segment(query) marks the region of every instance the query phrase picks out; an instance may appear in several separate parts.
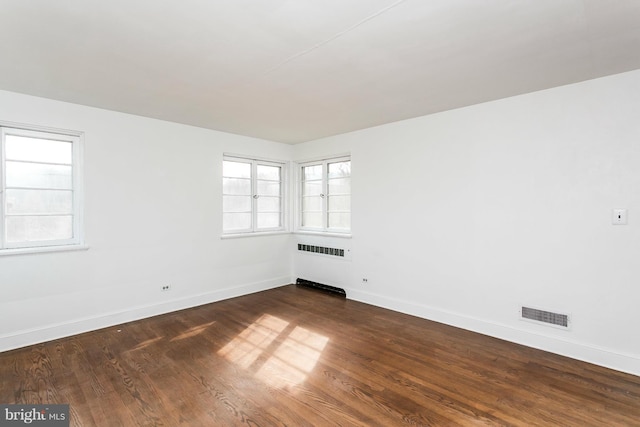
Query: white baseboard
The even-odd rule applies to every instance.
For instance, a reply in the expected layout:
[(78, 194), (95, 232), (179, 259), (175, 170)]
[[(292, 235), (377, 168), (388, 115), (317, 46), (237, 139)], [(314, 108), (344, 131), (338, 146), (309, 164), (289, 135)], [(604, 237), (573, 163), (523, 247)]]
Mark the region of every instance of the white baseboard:
[(291, 277), (280, 277), (264, 281), (227, 288), (150, 305), (142, 305), (122, 310), (99, 314), (90, 317), (86, 317), (30, 329), (17, 331), (0, 336), (0, 352), (11, 350), (83, 333), (113, 326), (128, 322), (142, 319), (232, 298), (266, 290), (292, 283)]
[(366, 292), (351, 288), (346, 288), (347, 298), (357, 301), (445, 324), (523, 345), (620, 371), (640, 376), (640, 356), (613, 351), (605, 348), (544, 335), (502, 324), (495, 323), (451, 312), (441, 310), (425, 305)]

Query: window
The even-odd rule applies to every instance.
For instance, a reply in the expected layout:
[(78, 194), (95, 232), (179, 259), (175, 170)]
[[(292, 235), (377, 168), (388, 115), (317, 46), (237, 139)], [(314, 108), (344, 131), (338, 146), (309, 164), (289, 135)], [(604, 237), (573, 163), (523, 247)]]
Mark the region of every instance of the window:
[(0, 210), (0, 250), (71, 245), (78, 245), (82, 243), (81, 232), (81, 182), (80, 159), (81, 141), (80, 136), (7, 127), (0, 127), (1, 134), (0, 153), (0, 196), (2, 206)]
[(300, 168), (301, 184), (300, 199), (300, 230), (346, 233), (350, 232), (351, 226), (351, 162), (349, 157), (330, 159), (302, 164)]
[(223, 160), (223, 233), (229, 234), (273, 231), (284, 230), (284, 164), (275, 162), (225, 156)]

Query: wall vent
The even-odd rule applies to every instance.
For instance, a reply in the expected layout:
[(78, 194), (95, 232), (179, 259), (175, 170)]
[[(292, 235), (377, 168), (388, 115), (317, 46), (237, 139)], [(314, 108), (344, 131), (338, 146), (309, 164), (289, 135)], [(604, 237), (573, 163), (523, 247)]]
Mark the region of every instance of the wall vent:
[(523, 306), (521, 308), (521, 319), (526, 320), (533, 321), (537, 323), (543, 323), (547, 325), (563, 328), (569, 328), (570, 318), (569, 314), (557, 313)]
[(298, 244), (298, 251), (301, 251), (314, 253), (332, 256), (335, 256), (345, 258), (345, 249), (332, 248), (320, 246), (303, 244)]

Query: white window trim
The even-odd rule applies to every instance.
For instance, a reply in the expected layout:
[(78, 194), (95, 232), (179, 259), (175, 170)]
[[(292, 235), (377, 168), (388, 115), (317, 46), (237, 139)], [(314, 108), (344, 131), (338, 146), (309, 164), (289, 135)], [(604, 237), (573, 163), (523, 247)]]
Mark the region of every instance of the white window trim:
[(84, 132), (3, 121), (0, 121), (0, 136), (3, 142), (5, 135), (14, 135), (42, 137), (55, 140), (68, 141), (72, 143), (72, 167), (73, 215), (73, 239), (13, 243), (9, 244), (5, 241), (4, 230), (4, 219), (6, 170), (5, 160), (4, 143), (0, 144), (2, 150), (0, 157), (0, 255), (12, 255), (36, 253), (65, 251), (84, 250), (88, 249), (84, 240), (84, 223), (83, 219), (84, 207), (83, 165), (84, 161)]
[[(330, 157), (324, 157), (297, 162), (295, 168), (296, 172), (295, 181), (296, 190), (295, 207), (296, 216), (295, 227), (295, 233), (331, 237), (337, 237), (352, 238), (352, 228), (344, 231), (328, 228), (302, 227), (302, 167), (323, 164), (323, 175), (328, 169), (327, 164), (344, 161), (351, 161), (351, 154), (343, 154)], [(323, 224), (327, 224), (327, 202), (328, 198), (324, 197), (322, 202), (323, 206)], [(323, 176), (322, 193), (327, 195), (327, 180)]]
[(281, 203), (280, 207), (281, 217), (281, 226), (272, 228), (257, 228), (257, 218), (256, 199), (252, 197), (252, 229), (225, 231), (222, 223), (221, 239), (244, 237), (283, 234), (289, 233), (289, 211), (288, 207), (289, 193), (289, 166), (290, 162), (278, 160), (262, 158), (253, 156), (246, 156), (239, 154), (223, 153), (223, 161), (233, 161), (247, 163), (251, 163), (251, 191), (253, 196), (256, 190), (255, 183), (257, 180), (256, 170), (258, 165), (277, 166), (281, 168)]
[(352, 239), (352, 232), (339, 232), (329, 231), (325, 232), (304, 230), (297, 229), (293, 234), (302, 235), (314, 236), (331, 237), (347, 239)]
[(6, 249), (0, 250), (0, 256), (10, 256), (19, 255), (34, 254), (56, 252), (62, 252), (83, 251), (91, 249), (88, 245), (84, 244), (78, 245), (72, 245), (50, 246), (33, 247), (12, 249)]
[(222, 240), (229, 239), (243, 238), (265, 236), (270, 236), (291, 234), (291, 232), (287, 230), (282, 230), (280, 231), (263, 231), (251, 232), (237, 233), (233, 232), (225, 233), (220, 237)]

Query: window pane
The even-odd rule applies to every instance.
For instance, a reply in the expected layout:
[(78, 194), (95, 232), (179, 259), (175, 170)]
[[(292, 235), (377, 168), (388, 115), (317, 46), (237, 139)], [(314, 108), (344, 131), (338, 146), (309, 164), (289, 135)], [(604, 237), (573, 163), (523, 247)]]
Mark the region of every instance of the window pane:
[(311, 228), (328, 231), (349, 231), (351, 226), (351, 160), (327, 159), (321, 164), (302, 166), (301, 193), (300, 203), (301, 215), (301, 227)]
[(231, 178), (223, 178), (223, 194), (242, 195), (251, 195), (251, 179)]
[(72, 163), (72, 143), (70, 142), (28, 137), (23, 136), (7, 135), (6, 140), (5, 151), (7, 160), (22, 160), (27, 161), (70, 164)]
[(350, 203), (351, 197), (348, 195), (344, 196), (328, 196), (328, 211), (345, 211), (349, 212), (351, 209)]
[(6, 218), (6, 231), (7, 241), (11, 243), (33, 241), (62, 240), (73, 238), (73, 217), (69, 215), (67, 216), (10, 216)]
[(311, 181), (309, 182), (304, 182), (303, 185), (303, 195), (306, 196), (320, 195), (322, 190), (322, 182), (320, 181)]
[(302, 210), (305, 212), (312, 211), (321, 212), (322, 210), (322, 198), (318, 197), (303, 197), (302, 200)]
[(350, 217), (351, 217), (350, 213), (328, 213), (328, 218), (329, 228), (338, 229), (350, 229)]
[(280, 181), (280, 174), (281, 168), (276, 166), (257, 165), (257, 179), (272, 180)]
[(233, 231), (246, 230), (251, 228), (251, 213), (223, 213), (223, 229), (226, 231)]
[(346, 162), (328, 163), (328, 177), (330, 178), (349, 177), (351, 174), (351, 161), (344, 161)]
[(228, 159), (223, 161), (223, 232), (254, 232), (259, 230), (278, 229), (282, 227), (283, 177), (284, 173), (282, 165), (277, 164), (266, 164), (260, 161), (245, 159), (232, 160)]
[(322, 165), (316, 165), (312, 166), (305, 166), (302, 168), (302, 172), (303, 180), (313, 180), (322, 179)]
[(246, 178), (251, 178), (251, 163), (246, 163), (230, 161), (225, 160), (223, 163), (223, 177)]
[(263, 196), (281, 196), (281, 182), (263, 181), (258, 180), (257, 183), (257, 194)]
[(306, 227), (323, 228), (322, 219), (322, 212), (302, 212), (302, 226)]
[(351, 192), (350, 182), (350, 178), (343, 178), (339, 179), (330, 179), (328, 182), (328, 193), (333, 195), (338, 194), (350, 194)]
[(6, 213), (11, 214), (71, 214), (73, 211), (73, 192), (66, 190), (6, 190)]
[(278, 197), (268, 197), (262, 196), (257, 199), (257, 212), (280, 212), (281, 199)]
[(60, 189), (72, 189), (72, 166), (51, 165), (6, 161), (6, 187), (30, 187)]
[(280, 213), (258, 213), (257, 218), (257, 223), (258, 221), (257, 228), (279, 228), (281, 225), (280, 220), (281, 216)]
[(223, 212), (251, 212), (251, 196), (223, 196)]

